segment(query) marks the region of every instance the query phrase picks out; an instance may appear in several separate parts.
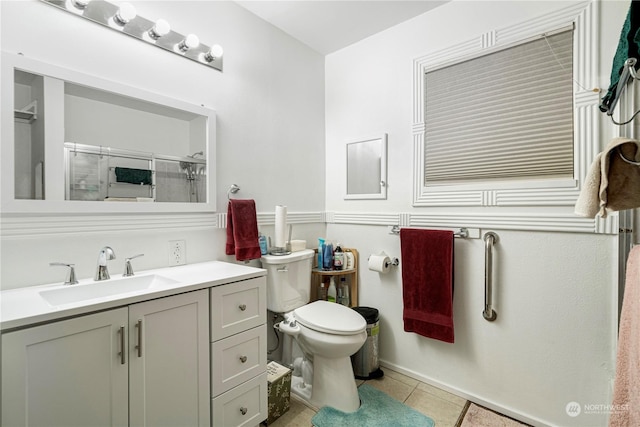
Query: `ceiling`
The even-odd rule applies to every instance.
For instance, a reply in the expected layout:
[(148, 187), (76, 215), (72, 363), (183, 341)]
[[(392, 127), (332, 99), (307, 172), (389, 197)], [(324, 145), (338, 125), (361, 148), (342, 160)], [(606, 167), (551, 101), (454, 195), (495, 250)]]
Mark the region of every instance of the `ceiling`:
[(427, 0), (276, 0), (237, 0), (236, 3), (322, 54), (329, 54), (439, 6), (449, 1)]

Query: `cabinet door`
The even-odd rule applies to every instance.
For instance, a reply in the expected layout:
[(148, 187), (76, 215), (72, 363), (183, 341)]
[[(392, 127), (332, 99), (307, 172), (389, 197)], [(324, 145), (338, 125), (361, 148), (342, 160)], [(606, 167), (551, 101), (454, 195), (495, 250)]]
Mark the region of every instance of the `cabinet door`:
[(122, 308), (2, 334), (2, 426), (126, 426), (128, 422), (128, 368), (121, 352), (126, 356), (126, 338), (127, 308)]
[(132, 305), (129, 307), (130, 385), (130, 421), (132, 426), (208, 426), (210, 422), (209, 399), (210, 384), (209, 363), (209, 317), (208, 290), (202, 290)]

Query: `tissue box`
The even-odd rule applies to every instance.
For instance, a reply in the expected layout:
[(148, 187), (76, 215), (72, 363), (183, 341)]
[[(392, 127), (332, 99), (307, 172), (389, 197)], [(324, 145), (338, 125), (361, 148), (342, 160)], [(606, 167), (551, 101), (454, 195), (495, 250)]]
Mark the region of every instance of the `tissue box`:
[(290, 369), (283, 366), (275, 362), (271, 362), (267, 365), (268, 403), (268, 414), (267, 425), (273, 422), (289, 410), (290, 404), (291, 378), (292, 373)]
[(290, 241), (291, 247), (291, 251), (294, 252), (301, 251), (306, 249), (306, 240), (292, 240)]

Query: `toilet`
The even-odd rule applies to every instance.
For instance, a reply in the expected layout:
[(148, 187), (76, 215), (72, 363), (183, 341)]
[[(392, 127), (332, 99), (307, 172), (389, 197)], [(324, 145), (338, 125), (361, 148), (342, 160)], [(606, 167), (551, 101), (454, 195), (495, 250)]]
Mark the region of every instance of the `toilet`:
[[(292, 362), (294, 369), (291, 391), (316, 407), (330, 406), (344, 412), (354, 412), (359, 408), (360, 404), (350, 356), (358, 351), (366, 341), (366, 320), (357, 312), (340, 304), (323, 301), (310, 302), (312, 260), (315, 254), (314, 250), (304, 250), (281, 256), (265, 255), (261, 258), (263, 268), (267, 269), (267, 306), (269, 310), (284, 315), (284, 320), (274, 326), (288, 337), (292, 337), (298, 344), (305, 357)], [(290, 363), (291, 355), (282, 355), (286, 362)], [(285, 343), (284, 352), (290, 352)]]

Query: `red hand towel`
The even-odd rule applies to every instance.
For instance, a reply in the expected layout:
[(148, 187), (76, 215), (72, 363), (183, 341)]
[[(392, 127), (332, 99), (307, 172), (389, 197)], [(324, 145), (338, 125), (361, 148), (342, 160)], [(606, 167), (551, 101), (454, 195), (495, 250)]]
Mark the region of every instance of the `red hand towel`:
[(454, 341), (453, 306), (453, 231), (423, 230), (402, 228), (400, 232), (402, 263), (403, 301), (404, 305), (403, 318), (405, 331), (418, 333), (423, 336), (451, 343)]
[(226, 255), (235, 255), (237, 260), (241, 261), (246, 260), (257, 259), (261, 257), (261, 253), (258, 240), (257, 218), (255, 204), (254, 200), (247, 200), (233, 199), (229, 201), (227, 219), (227, 232)]

